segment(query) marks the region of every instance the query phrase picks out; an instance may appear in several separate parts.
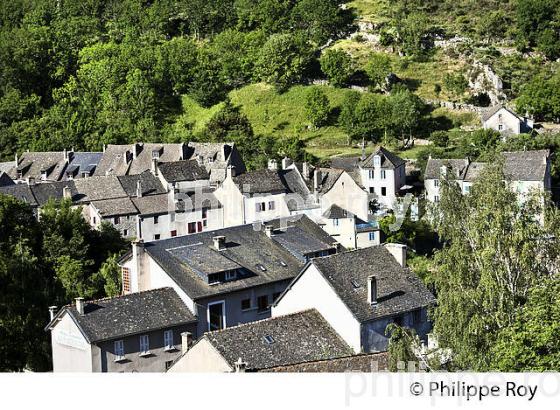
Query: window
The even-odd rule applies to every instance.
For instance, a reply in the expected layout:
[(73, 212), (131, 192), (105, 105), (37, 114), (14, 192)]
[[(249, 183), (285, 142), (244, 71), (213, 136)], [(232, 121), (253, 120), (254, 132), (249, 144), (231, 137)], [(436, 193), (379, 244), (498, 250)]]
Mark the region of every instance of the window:
[(225, 272), (225, 280), (228, 281), (235, 280), (237, 277), (237, 273), (234, 269), (233, 271), (229, 271)]
[(268, 310), (268, 295), (262, 295), (257, 298), (257, 308), (258, 312), (263, 312), (267, 310)]
[(173, 330), (168, 330), (164, 331), (164, 342), (165, 350), (172, 350), (175, 348), (173, 340)]
[(266, 207), (264, 206), (267, 205), (263, 202), (259, 202), (261, 203), (256, 203), (256, 212), (261, 212), (265, 211)]
[(503, 130), (503, 125), (501, 124), (499, 125), (498, 126), (498, 130), (501, 131)]
[(370, 232), (369, 235), (369, 240), (371, 241), (375, 241), (375, 232)]
[(385, 170), (381, 170), (381, 179), (386, 179), (386, 172)]
[(124, 344), (123, 340), (119, 340), (114, 342), (114, 349), (115, 361), (119, 361), (124, 360)]
[(114, 217), (114, 224), (116, 225), (120, 223), (120, 219), (117, 215), (117, 217)]
[(154, 216), (154, 224), (158, 224), (159, 222), (159, 218), (158, 216)]
[(270, 335), (265, 335), (263, 338), (266, 344), (270, 345), (274, 343), (276, 343), (275, 342), (274, 338)]
[(465, 186), (464, 187), (464, 192), (468, 194), (469, 192), (470, 194), (470, 190), (471, 186), (467, 185)]
[(97, 222), (97, 220), (95, 216), (93, 218), (93, 224), (95, 225)]
[(370, 187), (369, 189), (369, 193), (373, 194), (375, 193), (375, 189), (374, 187)]
[(207, 219), (204, 219), (202, 223), (204, 228), (206, 228), (208, 226), (208, 222)]
[(41, 174), (41, 180), (45, 181), (46, 179), (47, 181), (47, 173), (46, 171), (42, 171)]
[(208, 217), (208, 209), (206, 208), (202, 208), (202, 218), (205, 219)]
[(394, 317), (393, 321), (397, 326), (402, 327), (404, 322), (403, 317), (401, 316), (396, 316), (398, 317)]
[(369, 179), (374, 179), (374, 170), (369, 170)]
[(168, 360), (170, 361), (165, 361), (165, 370), (167, 370), (172, 366), (173, 362), (173, 360)]
[(281, 294), (281, 292), (277, 292), (273, 293), (273, 303), (278, 299)]
[(275, 208), (275, 202), (273, 201), (269, 201), (268, 204), (268, 210), (274, 210)]
[(435, 203), (439, 203), (439, 196), (435, 195), (437, 196), (434, 196), (434, 201)]
[(121, 270), (122, 276), (123, 292), (130, 292), (130, 269), (127, 267), (122, 267)]
[(386, 187), (382, 187), (381, 190), (381, 194), (382, 196), (386, 196), (386, 189), (387, 191)]
[(147, 335), (141, 335), (139, 339), (140, 345), (140, 355), (147, 355), (150, 353), (149, 350), (149, 336)]
[(420, 324), (422, 320), (422, 310), (420, 309), (418, 309), (412, 312), (412, 320), (414, 325)]
[(379, 155), (375, 155), (374, 158), (374, 167), (379, 167), (381, 163), (381, 157)]
[(189, 224), (188, 222), (187, 228), (188, 234), (196, 233), (196, 222), (190, 222)]
[(243, 310), (247, 310), (251, 309), (251, 299), (249, 298), (247, 299), (243, 299), (241, 302), (241, 309)]
[(208, 321), (209, 331), (218, 330), (225, 328), (225, 302), (221, 301), (220, 302), (208, 303), (208, 315), (207, 319)]
[(439, 183), (440, 181), (436, 179), (435, 181), (434, 179), (434, 187), (437, 187), (435, 188), (439, 187)]
[(202, 222), (200, 221), (198, 222), (197, 223), (197, 232), (201, 232), (203, 228)]
[(172, 237), (176, 237), (177, 235), (177, 230), (173, 230), (170, 232), (170, 236)]
[(128, 229), (124, 229), (123, 232), (123, 236), (126, 237), (127, 237), (129, 232), (128, 233)]
[(333, 226), (339, 226), (339, 220), (340, 219), (337, 218), (333, 219)]
[(155, 234), (154, 236), (154, 240), (159, 240), (160, 238), (160, 234)]

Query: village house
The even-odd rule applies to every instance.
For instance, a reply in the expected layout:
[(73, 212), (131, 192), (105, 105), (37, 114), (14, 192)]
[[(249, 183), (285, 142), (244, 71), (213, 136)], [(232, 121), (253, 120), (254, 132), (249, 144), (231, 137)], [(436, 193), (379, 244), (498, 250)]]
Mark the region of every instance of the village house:
[(348, 249), (356, 249), (379, 245), (381, 240), (381, 234), (378, 222), (374, 221), (368, 222), (359, 218), (348, 211), (343, 209), (336, 205), (332, 205), (323, 215), (321, 220), (318, 223), (325, 231), (339, 242), (343, 246)]
[(406, 245), (387, 244), (314, 259), (308, 262), (299, 274), (276, 301), (272, 307), (272, 316), (274, 317), (315, 308), (332, 327), (348, 344), (356, 353), (386, 351), (388, 344), (388, 337), (385, 332), (387, 326), (392, 323), (414, 329), (421, 339), (426, 339), (431, 326), (427, 316), (428, 307), (435, 302), (435, 298), (416, 275), (406, 268)]
[(338, 358), (347, 358), (354, 352), (315, 309), (262, 320), (206, 333), (173, 364), (168, 372), (252, 372), (285, 366)]
[[(503, 161), (503, 170), (506, 180), (513, 191), (517, 193), (520, 199), (534, 191), (540, 192), (551, 191), (551, 172), (550, 154), (548, 150), (505, 152), (500, 154)], [(468, 194), (474, 182), (479, 176), (485, 165), (481, 162), (473, 162), (468, 159), (434, 159), (430, 158), (427, 163), (424, 180), (427, 202), (438, 203), (440, 199), (440, 190), (441, 182), (445, 177), (456, 182), (464, 194)]]
[(164, 372), (181, 354), (183, 344), (188, 344), (190, 335), (196, 330), (196, 319), (172, 288), (161, 288), (112, 298), (89, 301), (77, 298), (74, 304), (63, 307), (60, 311), (55, 312), (56, 307), (51, 307), (51, 320), (45, 330), (51, 332), (53, 372)]
[(484, 129), (491, 129), (499, 132), (505, 135), (516, 135), (524, 133), (531, 133), (533, 129), (533, 120), (520, 116), (511, 110), (501, 105), (497, 105), (490, 108), (482, 114), (482, 124)]
[(166, 286), (172, 287), (198, 319), (197, 331), (194, 336), (198, 337), (207, 331), (220, 329), (270, 317), (270, 305), (311, 258), (337, 252), (338, 246), (330, 236), (310, 220), (304, 216), (285, 220), (275, 220), (264, 226), (249, 224), (147, 243), (133, 242), (132, 250), (121, 258), (123, 290), (125, 294)]
[(225, 180), (228, 167), (234, 167), (237, 175), (244, 173), (246, 170), (243, 160), (235, 144), (230, 142), (226, 143), (190, 142), (186, 146), (185, 159), (195, 160), (205, 167), (210, 176), (210, 181), (213, 186), (216, 186)]

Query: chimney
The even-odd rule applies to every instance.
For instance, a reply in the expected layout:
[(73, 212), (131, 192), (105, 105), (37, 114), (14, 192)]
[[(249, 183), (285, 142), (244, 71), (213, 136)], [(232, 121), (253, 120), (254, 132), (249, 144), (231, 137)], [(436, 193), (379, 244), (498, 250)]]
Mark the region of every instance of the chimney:
[(49, 313), (51, 322), (53, 320), (55, 315), (56, 315), (57, 306), (49, 306)]
[(227, 167), (226, 176), (226, 178), (231, 178), (236, 176), (236, 173), (235, 166), (230, 165), (230, 166)]
[(303, 177), (305, 180), (309, 180), (311, 174), (311, 170), (310, 165), (308, 162), (303, 162), (302, 167), (302, 171)]
[(318, 169), (316, 169), (313, 176), (314, 180), (314, 191), (319, 191), (322, 181), (322, 175), (320, 170)]
[(141, 180), (138, 180), (137, 182), (136, 191), (136, 195), (138, 198), (142, 197), (142, 189)]
[(193, 341), (192, 333), (187, 331), (181, 333), (181, 338), (182, 342), (181, 347), (182, 353), (184, 354), (189, 350), (192, 345)]
[(225, 249), (226, 237), (224, 236), (217, 236), (213, 237), (213, 244), (215, 249), (219, 251)]
[(106, 150), (106, 144), (103, 144), (102, 150), (104, 154)]
[(35, 178), (33, 177), (28, 177), (27, 176), (26, 181), (29, 186), (35, 185)]
[(387, 250), (391, 253), (396, 260), (402, 267), (406, 267), (406, 258), (407, 246), (402, 244), (392, 243), (388, 243), (384, 245)]
[(158, 160), (154, 158), (153, 160), (152, 158), (151, 173), (155, 176), (159, 175), (158, 174)]
[(266, 235), (270, 238), (273, 236), (274, 232), (274, 227), (271, 225), (265, 225), (265, 231)]
[(364, 161), (366, 159), (365, 144), (365, 140), (363, 137), (361, 147), (361, 161)]
[(203, 165), (204, 161), (203, 157), (199, 154), (196, 155), (196, 160), (199, 166), (202, 166)]
[(372, 275), (368, 277), (368, 303), (371, 305), (377, 305), (377, 280), (375, 276)]
[(282, 169), (284, 170), (286, 169), (293, 163), (291, 159), (287, 157), (284, 157), (282, 160)]
[(247, 363), (243, 362), (241, 358), (239, 358), (235, 363), (235, 372), (238, 373), (245, 373), (246, 369)]
[(19, 158), (17, 152), (15, 154), (15, 158), (16, 168), (19, 164)]
[(71, 160), (71, 156), (72, 152), (70, 150), (70, 152), (66, 149), (64, 149), (63, 152), (64, 161), (67, 163)]
[(274, 159), (269, 159), (268, 162), (268, 169), (274, 171), (278, 169), (277, 161)]
[(72, 199), (72, 195), (71, 188), (68, 186), (64, 186), (63, 189), (63, 198), (66, 199)]
[(85, 304), (84, 299), (83, 297), (79, 297), (75, 299), (76, 309), (80, 315), (84, 315), (84, 308)]

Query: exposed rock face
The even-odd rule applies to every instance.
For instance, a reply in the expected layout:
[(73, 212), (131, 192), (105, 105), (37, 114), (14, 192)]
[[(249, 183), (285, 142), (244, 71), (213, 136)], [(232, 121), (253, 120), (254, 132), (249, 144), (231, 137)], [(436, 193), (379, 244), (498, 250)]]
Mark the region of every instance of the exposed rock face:
[(486, 93), (490, 99), (491, 105), (495, 105), (504, 102), (507, 98), (503, 90), (503, 83), (500, 77), (494, 72), (490, 66), (483, 64), (479, 62), (475, 62), (469, 73), (469, 85), (473, 94), (477, 94)]

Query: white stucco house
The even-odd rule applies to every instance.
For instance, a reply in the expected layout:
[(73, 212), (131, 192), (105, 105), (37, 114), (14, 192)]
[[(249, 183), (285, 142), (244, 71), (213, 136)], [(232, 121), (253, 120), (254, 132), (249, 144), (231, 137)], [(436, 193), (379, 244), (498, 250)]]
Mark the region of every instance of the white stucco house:
[(513, 111), (501, 105), (497, 105), (490, 108), (482, 114), (482, 124), (484, 129), (492, 129), (506, 135), (517, 135), (523, 133), (530, 133), (533, 129), (533, 122), (531, 119), (520, 116)]

